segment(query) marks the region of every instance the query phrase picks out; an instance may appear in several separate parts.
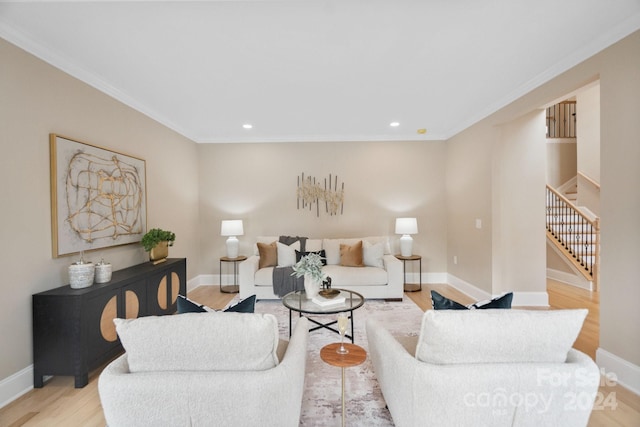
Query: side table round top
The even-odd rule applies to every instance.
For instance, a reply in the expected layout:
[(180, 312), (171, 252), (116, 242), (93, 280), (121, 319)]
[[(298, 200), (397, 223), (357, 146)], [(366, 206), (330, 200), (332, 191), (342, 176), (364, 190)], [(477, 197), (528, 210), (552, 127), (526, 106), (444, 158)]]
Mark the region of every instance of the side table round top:
[(224, 262), (232, 262), (243, 261), (247, 259), (247, 256), (242, 255), (238, 255), (240, 256), (234, 258), (230, 258), (226, 256), (220, 257), (220, 260)]
[(349, 343), (344, 343), (345, 348), (350, 352), (343, 354), (337, 353), (337, 349), (340, 347), (341, 343), (332, 343), (323, 347), (320, 352), (321, 359), (328, 364), (337, 367), (349, 367), (356, 366), (362, 363), (366, 360), (366, 350), (363, 348), (357, 345)]
[(416, 255), (404, 256), (400, 254), (395, 254), (394, 256), (399, 259), (402, 260), (420, 260), (422, 257), (420, 255)]

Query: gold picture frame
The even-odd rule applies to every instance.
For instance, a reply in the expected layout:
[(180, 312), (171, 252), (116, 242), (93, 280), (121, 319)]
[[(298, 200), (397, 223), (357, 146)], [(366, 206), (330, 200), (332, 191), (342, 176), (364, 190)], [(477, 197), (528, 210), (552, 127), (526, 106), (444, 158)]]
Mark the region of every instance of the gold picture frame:
[(51, 200), (52, 234), (52, 252), (54, 258), (76, 253), (139, 242), (146, 230), (147, 217), (146, 202), (146, 165), (145, 160), (75, 140), (56, 134), (50, 134)]

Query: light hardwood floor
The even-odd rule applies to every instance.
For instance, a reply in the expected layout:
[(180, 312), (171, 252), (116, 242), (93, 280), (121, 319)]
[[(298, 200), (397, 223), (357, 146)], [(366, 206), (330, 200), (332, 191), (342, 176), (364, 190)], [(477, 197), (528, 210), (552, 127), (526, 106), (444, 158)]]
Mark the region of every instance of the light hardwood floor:
[[(0, 410), (0, 426), (12, 427), (25, 426), (104, 427), (105, 423), (100, 404), (97, 387), (97, 380), (101, 368), (90, 374), (88, 385), (81, 389), (73, 388), (73, 377), (54, 377), (40, 389), (34, 389)], [(598, 346), (599, 326), (599, 302), (597, 293), (593, 293), (549, 280), (548, 287), (551, 308), (589, 308), (589, 315), (576, 342), (575, 347), (593, 357)], [(603, 398), (609, 397), (609, 400), (602, 400), (602, 407), (593, 410), (588, 427), (614, 426), (635, 427), (640, 426), (640, 397), (618, 385), (606, 385), (604, 380), (599, 392)], [(430, 290), (435, 290), (445, 296), (466, 304), (473, 302), (468, 296), (447, 285), (423, 285), (422, 292), (406, 293), (423, 310), (431, 309)], [(224, 308), (235, 294), (220, 294), (217, 286), (208, 286), (198, 288), (188, 294), (190, 298), (215, 308)], [(614, 409), (610, 406), (613, 402), (618, 406)]]

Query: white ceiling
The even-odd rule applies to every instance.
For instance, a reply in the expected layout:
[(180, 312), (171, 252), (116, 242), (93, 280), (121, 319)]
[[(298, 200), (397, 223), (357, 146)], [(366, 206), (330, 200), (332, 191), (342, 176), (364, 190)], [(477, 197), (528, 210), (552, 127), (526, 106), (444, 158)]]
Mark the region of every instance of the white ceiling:
[[(328, 141), (427, 140), (446, 139), (625, 36), (640, 29), (640, 0), (379, 0), (189, 1), (0, 2), (0, 36), (197, 142)], [(423, 136), (416, 131), (422, 127), (428, 130)], [(253, 129), (243, 129), (245, 123), (253, 123)], [(389, 127), (391, 121), (400, 122), (399, 127)]]

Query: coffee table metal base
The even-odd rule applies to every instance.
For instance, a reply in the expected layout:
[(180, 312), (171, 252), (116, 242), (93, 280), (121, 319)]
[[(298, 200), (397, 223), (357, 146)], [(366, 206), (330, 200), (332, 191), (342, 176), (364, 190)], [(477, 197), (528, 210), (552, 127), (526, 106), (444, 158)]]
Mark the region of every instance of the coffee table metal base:
[[(310, 332), (322, 329), (326, 329), (339, 334), (338, 328), (334, 327), (337, 322), (337, 313), (347, 313), (351, 323), (351, 335), (344, 335), (354, 343), (354, 311), (362, 306), (365, 300), (363, 296), (355, 291), (343, 289), (333, 288), (340, 292), (342, 301), (338, 300), (328, 305), (324, 304), (319, 304), (311, 298), (307, 298), (305, 291), (297, 291), (291, 292), (283, 296), (282, 301), (283, 305), (289, 310), (289, 336), (291, 336), (292, 327), (293, 311), (298, 312), (300, 317), (306, 317), (311, 323)], [(329, 322), (317, 318), (323, 316), (332, 316)]]
[[(327, 329), (336, 333), (339, 335), (339, 331), (331, 326), (337, 323), (337, 320), (334, 320), (328, 323), (322, 323), (318, 321), (307, 316), (303, 316), (303, 314), (299, 312), (299, 317), (306, 317), (309, 321), (317, 326), (309, 328), (309, 332), (321, 329)], [(289, 335), (291, 338), (292, 326), (292, 310), (289, 310)], [(354, 325), (353, 310), (344, 310), (350, 312), (349, 316), (351, 324), (351, 331), (353, 331)], [(351, 340), (352, 343), (354, 343), (354, 335), (345, 334), (346, 338)], [(322, 314), (315, 314), (316, 316), (320, 316)]]

